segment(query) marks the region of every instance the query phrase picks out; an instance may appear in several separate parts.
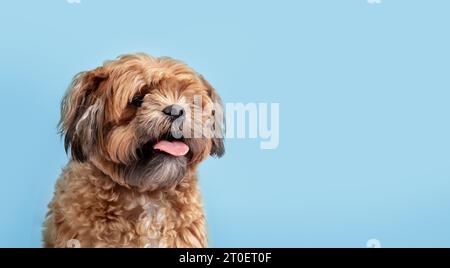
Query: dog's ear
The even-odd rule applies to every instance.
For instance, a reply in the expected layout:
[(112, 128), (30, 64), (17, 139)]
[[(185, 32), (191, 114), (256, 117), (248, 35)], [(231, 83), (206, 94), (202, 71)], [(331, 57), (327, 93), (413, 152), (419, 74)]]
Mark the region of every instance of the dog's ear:
[(101, 96), (98, 91), (101, 82), (107, 78), (107, 73), (100, 67), (94, 70), (80, 73), (75, 76), (62, 101), (61, 108), (61, 118), (59, 124), (60, 133), (64, 136), (64, 142), (66, 153), (70, 147), (71, 154), (73, 159), (82, 162), (86, 160), (90, 151), (94, 150), (94, 146), (101, 140), (102, 131), (102, 125), (104, 113), (104, 100)]
[(205, 86), (209, 97), (213, 103), (212, 116), (214, 121), (212, 126), (213, 128), (213, 137), (211, 138), (212, 144), (210, 155), (213, 156), (221, 157), (225, 154), (224, 140), (225, 126), (224, 107), (221, 99), (214, 88), (210, 84), (204, 77), (200, 75), (200, 78)]

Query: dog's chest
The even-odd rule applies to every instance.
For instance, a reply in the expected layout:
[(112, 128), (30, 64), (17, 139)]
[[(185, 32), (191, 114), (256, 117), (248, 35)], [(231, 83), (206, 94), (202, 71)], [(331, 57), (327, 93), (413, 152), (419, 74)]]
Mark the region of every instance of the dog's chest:
[(172, 229), (169, 221), (170, 207), (158, 200), (143, 198), (137, 201), (136, 206), (132, 209), (135, 213), (133, 218), (134, 232), (136, 233), (137, 243), (139, 247), (169, 247), (168, 235)]

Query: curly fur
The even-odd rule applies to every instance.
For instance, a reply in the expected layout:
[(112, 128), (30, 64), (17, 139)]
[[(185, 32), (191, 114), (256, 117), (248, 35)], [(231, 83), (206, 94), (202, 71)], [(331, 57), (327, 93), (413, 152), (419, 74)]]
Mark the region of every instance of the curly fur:
[[(70, 239), (77, 239), (82, 247), (207, 247), (205, 220), (196, 175), (197, 165), (209, 155), (222, 156), (224, 152), (223, 139), (205, 132), (201, 137), (189, 136), (195, 127), (210, 120), (214, 122), (211, 132), (222, 131), (223, 118), (217, 117), (218, 112), (208, 110), (199, 119), (190, 114), (184, 118), (193, 128), (179, 129), (187, 137), (182, 140), (189, 146), (189, 153), (185, 156), (176, 157), (152, 150), (152, 144), (166, 138), (176, 124), (160, 111), (169, 105), (181, 104), (196, 110), (212, 104), (221, 104), (219, 96), (205, 79), (183, 63), (169, 58), (157, 58), (142, 54), (124, 55), (91, 71), (80, 73), (75, 77), (62, 102), (60, 127), (65, 143), (66, 150), (70, 150), (71, 158), (57, 182), (44, 227), (43, 239), (45, 247), (66, 247)], [(198, 95), (203, 99), (199, 107), (192, 99)]]

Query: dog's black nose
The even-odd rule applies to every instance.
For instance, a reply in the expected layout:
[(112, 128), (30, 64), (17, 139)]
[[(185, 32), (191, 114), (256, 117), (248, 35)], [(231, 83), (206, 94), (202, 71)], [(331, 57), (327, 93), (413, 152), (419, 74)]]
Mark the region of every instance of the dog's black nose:
[(175, 119), (180, 117), (184, 116), (185, 112), (184, 108), (182, 106), (174, 104), (175, 105), (170, 105), (166, 107), (163, 109), (163, 113), (169, 116), (170, 116)]

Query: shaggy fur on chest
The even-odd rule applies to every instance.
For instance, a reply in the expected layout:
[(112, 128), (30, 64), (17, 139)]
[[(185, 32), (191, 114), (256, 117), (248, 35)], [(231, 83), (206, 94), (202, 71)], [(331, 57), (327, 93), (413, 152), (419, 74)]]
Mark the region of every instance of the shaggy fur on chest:
[(44, 243), (46, 247), (67, 247), (69, 242), (76, 238), (80, 247), (203, 247), (207, 245), (205, 225), (205, 220), (195, 173), (187, 173), (181, 182), (172, 188), (161, 191), (139, 192), (134, 189), (120, 185), (116, 183), (90, 163), (84, 163), (70, 162), (58, 180), (53, 199), (50, 203), (44, 229)]

